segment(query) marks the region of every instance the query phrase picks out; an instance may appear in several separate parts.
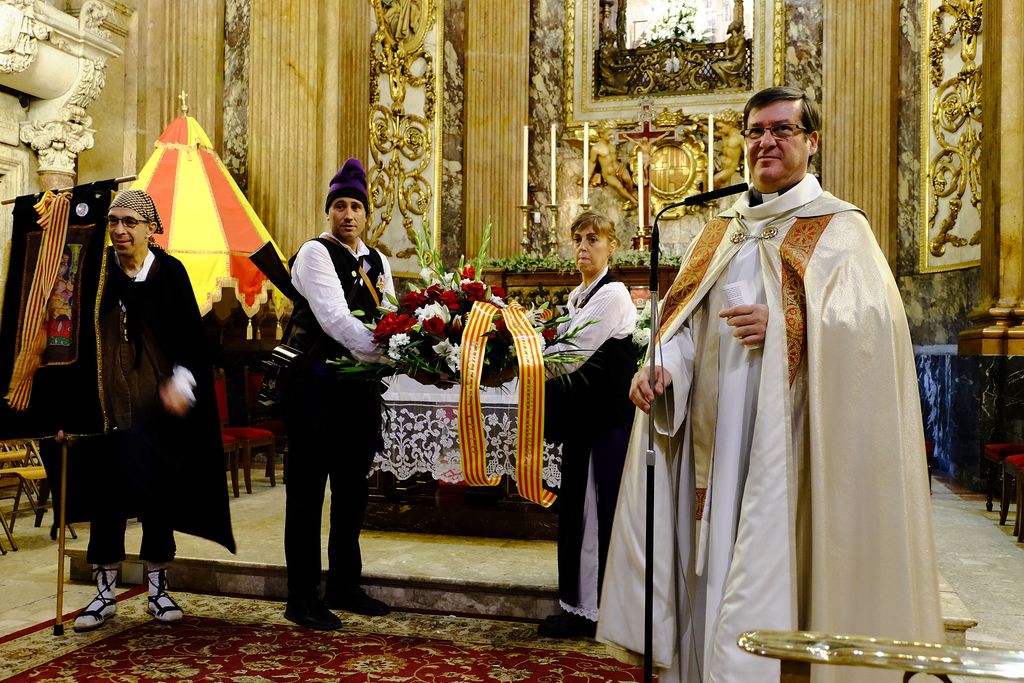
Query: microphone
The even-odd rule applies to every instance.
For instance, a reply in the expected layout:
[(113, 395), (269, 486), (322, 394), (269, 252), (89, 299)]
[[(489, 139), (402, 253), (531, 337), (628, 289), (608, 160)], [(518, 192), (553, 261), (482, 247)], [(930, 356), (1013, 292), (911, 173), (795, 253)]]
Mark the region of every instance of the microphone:
[(748, 189), (748, 184), (744, 182), (736, 184), (707, 192), (701, 193), (688, 197), (678, 204), (671, 206), (680, 206), (678, 205), (690, 206), (704, 203), (734, 194), (742, 192)]

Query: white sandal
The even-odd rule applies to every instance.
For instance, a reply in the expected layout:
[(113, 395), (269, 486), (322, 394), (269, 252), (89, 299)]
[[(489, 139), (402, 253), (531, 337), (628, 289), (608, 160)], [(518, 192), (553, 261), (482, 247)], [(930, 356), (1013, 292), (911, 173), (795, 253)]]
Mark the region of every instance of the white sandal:
[[(97, 584), (97, 594), (92, 600), (76, 617), (73, 627), (76, 632), (84, 632), (96, 629), (115, 616), (116, 612), (116, 599), (114, 593), (117, 572), (117, 568), (108, 568), (98, 567), (93, 571)], [(112, 597), (106, 597), (105, 593)]]
[[(182, 608), (167, 594), (167, 585), (165, 568), (147, 571), (147, 581), (150, 585), (156, 587), (157, 593), (149, 595), (148, 600), (147, 611), (159, 621), (169, 623), (180, 621), (184, 615)], [(156, 582), (152, 579), (156, 573)]]

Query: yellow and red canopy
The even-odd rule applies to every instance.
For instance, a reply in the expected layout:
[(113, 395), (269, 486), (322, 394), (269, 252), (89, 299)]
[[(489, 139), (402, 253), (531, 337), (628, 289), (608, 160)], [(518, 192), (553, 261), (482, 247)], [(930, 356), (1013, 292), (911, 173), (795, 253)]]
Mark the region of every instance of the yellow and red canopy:
[(215, 151), (209, 138), (194, 117), (183, 115), (174, 120), (155, 142), (155, 149), (131, 188), (145, 190), (153, 197), (164, 226), (164, 232), (154, 236), (157, 243), (183, 263), (188, 272), (201, 313), (206, 314), (221, 297), (221, 287), (232, 287), (245, 313), (251, 318), (268, 297), (268, 291), (276, 292), (265, 275), (250, 260), (247, 256), (272, 238)]

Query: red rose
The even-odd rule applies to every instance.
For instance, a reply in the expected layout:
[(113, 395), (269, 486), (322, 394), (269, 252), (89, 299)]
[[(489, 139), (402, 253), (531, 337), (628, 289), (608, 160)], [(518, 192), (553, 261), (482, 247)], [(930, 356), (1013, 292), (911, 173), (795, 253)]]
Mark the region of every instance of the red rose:
[(507, 296), (505, 288), (500, 286), (493, 286), (491, 289), (492, 296), (497, 297), (503, 301), (507, 301), (506, 296)]
[(373, 333), (376, 341), (379, 343), (386, 341), (389, 337), (395, 334), (404, 333), (409, 331), (415, 323), (416, 319), (408, 315), (389, 312), (383, 316), (377, 325)]
[(475, 280), (475, 268), (472, 266), (465, 266), (462, 271), (461, 278), (464, 279)]
[(487, 286), (483, 283), (479, 281), (472, 281), (462, 285), (462, 290), (470, 301), (482, 301), (486, 299)]
[(547, 327), (542, 330), (542, 336), (548, 343), (555, 339), (556, 335), (555, 328)]
[(414, 290), (405, 295), (400, 303), (403, 310), (410, 312), (414, 311), (424, 306), (427, 302), (427, 297), (421, 290)]
[(427, 333), (433, 335), (444, 338), (445, 332), (445, 322), (440, 318), (435, 316), (425, 319), (422, 324), (422, 330)]
[(434, 302), (438, 301), (445, 290), (443, 290), (440, 284), (432, 284), (424, 292), (427, 301)]
[(447, 307), (452, 311), (458, 311), (460, 308), (459, 296), (457, 292), (450, 290), (444, 290), (439, 292), (436, 300)]
[(494, 337), (501, 338), (510, 339), (511, 335), (503, 318), (504, 317), (499, 317), (495, 322)]

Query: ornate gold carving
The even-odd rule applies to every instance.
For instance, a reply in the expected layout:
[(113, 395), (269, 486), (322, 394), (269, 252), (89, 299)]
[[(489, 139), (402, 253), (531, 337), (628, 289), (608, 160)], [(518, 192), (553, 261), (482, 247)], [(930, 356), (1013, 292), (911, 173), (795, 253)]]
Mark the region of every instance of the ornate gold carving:
[[(371, 0), (377, 22), (377, 29), (372, 40), (371, 70), (370, 156), (371, 160), (368, 181), (373, 210), (380, 210), (380, 219), (372, 227), (367, 241), (387, 255), (407, 258), (416, 252), (411, 246), (394, 254), (380, 239), (398, 211), (410, 245), (415, 243), (416, 222), (421, 219), (424, 232), (429, 230), (428, 211), (435, 202), (433, 185), (426, 175), (434, 160), (435, 146), (433, 131), (436, 101), (434, 56), (426, 49), (424, 39), (435, 24), (437, 13), (436, 0)], [(406, 112), (408, 90), (422, 91), (422, 113)], [(380, 81), (385, 77), (388, 81), (388, 102), (381, 101)]]
[(752, 41), (743, 37), (743, 25), (740, 21), (730, 24), (728, 37), (724, 42), (710, 43), (675, 40), (663, 41), (632, 49), (620, 48), (622, 36), (607, 31), (601, 34), (595, 64), (595, 85), (597, 98), (626, 95), (674, 95), (751, 89)]
[[(981, 174), (980, 168), (981, 70), (975, 62), (982, 25), (982, 0), (941, 0), (932, 12), (925, 2), (924, 13), (929, 32), (923, 75), (922, 91), (930, 100), (930, 105), (922, 107), (927, 116), (922, 133), (924, 215), (922, 235), (922, 271), (929, 271), (965, 267), (976, 264), (980, 233)], [(932, 265), (931, 260), (946, 256), (948, 247), (963, 250), (964, 257), (952, 262), (948, 258), (940, 265)], [(948, 76), (950, 58), (947, 53), (959, 47), (959, 71)], [(963, 214), (965, 195), (970, 191), (968, 202), (974, 208), (971, 217), (966, 219)]]
[(784, 0), (774, 0), (773, 23), (773, 85), (780, 86), (785, 84), (786, 47), (787, 43)]

